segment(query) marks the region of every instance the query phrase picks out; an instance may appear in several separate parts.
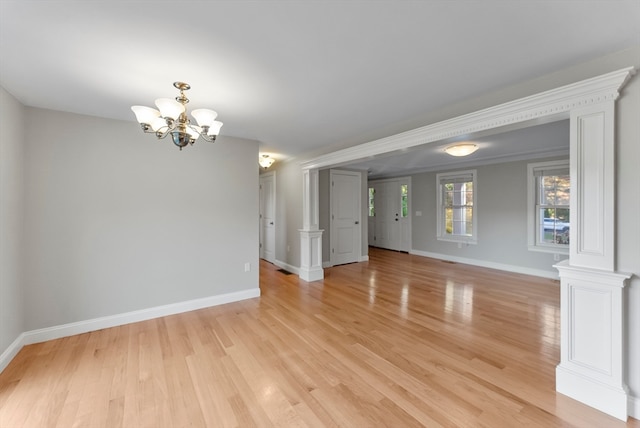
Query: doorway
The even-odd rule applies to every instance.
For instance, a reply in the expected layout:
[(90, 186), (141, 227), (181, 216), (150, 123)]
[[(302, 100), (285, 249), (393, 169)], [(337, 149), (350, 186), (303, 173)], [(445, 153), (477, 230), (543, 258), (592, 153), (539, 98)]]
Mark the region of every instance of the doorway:
[(276, 198), (275, 171), (260, 175), (259, 181), (259, 238), (260, 242), (259, 257), (271, 263), (275, 263), (275, 245), (276, 211), (275, 207), (276, 203)]
[(360, 261), (361, 251), (361, 205), (360, 201), (361, 183), (361, 173), (352, 171), (330, 170), (330, 177), (330, 262), (332, 266)]
[(411, 177), (406, 177), (399, 178), (370, 181), (368, 186), (369, 192), (369, 245), (397, 251), (409, 252), (411, 248)]

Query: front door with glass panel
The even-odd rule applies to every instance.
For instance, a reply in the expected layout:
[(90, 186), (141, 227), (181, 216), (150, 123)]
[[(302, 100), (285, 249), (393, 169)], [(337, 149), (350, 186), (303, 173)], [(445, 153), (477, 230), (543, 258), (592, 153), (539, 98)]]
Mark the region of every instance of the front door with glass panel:
[(409, 251), (411, 244), (410, 195), (410, 177), (394, 179), (370, 181), (368, 187), (372, 189), (373, 198), (370, 198), (370, 226), (373, 230), (373, 236), (370, 236), (369, 245), (399, 251)]

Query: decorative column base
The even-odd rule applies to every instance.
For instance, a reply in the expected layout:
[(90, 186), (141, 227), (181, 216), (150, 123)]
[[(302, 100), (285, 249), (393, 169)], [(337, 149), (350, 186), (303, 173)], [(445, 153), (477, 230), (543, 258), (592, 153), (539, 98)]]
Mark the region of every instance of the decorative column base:
[(322, 267), (322, 236), (323, 230), (299, 230), (301, 241), (301, 265), (299, 271), (299, 277), (308, 282), (322, 280), (324, 277), (324, 271)]
[(596, 381), (582, 373), (576, 372), (569, 368), (565, 368), (562, 363), (556, 367), (556, 391), (560, 393), (601, 411), (623, 421), (627, 421), (628, 415), (628, 391), (626, 386), (619, 388), (613, 387)]
[(584, 267), (571, 266), (567, 260), (554, 266), (559, 270), (561, 282), (561, 361), (556, 370), (556, 390), (561, 393), (624, 421), (628, 418), (628, 391), (624, 381), (624, 339), (623, 335), (624, 303), (623, 289), (630, 274), (603, 271)]

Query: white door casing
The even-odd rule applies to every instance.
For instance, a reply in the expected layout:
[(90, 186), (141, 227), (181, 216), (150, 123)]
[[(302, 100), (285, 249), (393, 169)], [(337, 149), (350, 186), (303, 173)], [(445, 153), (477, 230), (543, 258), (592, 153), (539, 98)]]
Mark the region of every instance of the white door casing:
[(330, 261), (332, 265), (336, 265), (360, 261), (361, 245), (361, 194), (361, 176), (360, 172), (330, 170), (330, 242), (331, 246)]

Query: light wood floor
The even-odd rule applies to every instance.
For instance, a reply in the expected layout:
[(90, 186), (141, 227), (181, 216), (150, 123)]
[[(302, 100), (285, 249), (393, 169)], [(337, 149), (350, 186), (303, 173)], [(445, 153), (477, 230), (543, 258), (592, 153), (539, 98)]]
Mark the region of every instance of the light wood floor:
[(554, 369), (559, 360), (559, 285), (554, 281), (445, 262), (372, 248), (369, 262), (328, 268), (324, 282), (306, 283), (262, 261), (260, 268), (261, 298), (191, 312), (26, 346), (0, 376), (0, 427), (249, 427), (253, 426), (446, 427), (605, 427), (640, 426), (637, 419), (624, 423), (554, 392)]

